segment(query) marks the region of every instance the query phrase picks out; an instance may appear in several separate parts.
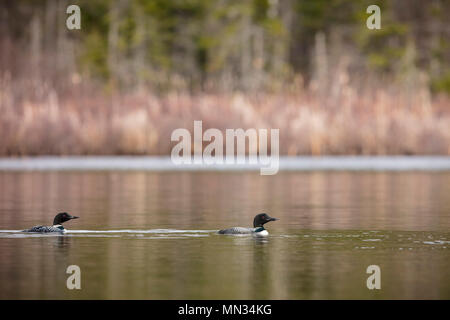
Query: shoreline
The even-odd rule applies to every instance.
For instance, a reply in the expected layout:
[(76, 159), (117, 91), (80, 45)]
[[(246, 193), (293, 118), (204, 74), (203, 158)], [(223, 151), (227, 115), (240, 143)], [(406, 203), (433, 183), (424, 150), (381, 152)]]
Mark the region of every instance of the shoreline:
[[(37, 156), (35, 157), (16, 157), (0, 158), (0, 171), (123, 171), (231, 171), (256, 171), (261, 168), (261, 164), (214, 164), (210, 165), (202, 164), (178, 165), (173, 163), (169, 156)], [(302, 156), (296, 157), (280, 156), (279, 161), (279, 171), (450, 171), (450, 156), (320, 156)]]

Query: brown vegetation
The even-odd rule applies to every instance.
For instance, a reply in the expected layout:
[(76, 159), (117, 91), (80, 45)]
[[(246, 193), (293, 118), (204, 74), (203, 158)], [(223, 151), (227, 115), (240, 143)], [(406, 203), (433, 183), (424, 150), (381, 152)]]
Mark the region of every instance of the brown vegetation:
[(193, 120), (203, 120), (203, 130), (210, 128), (280, 128), (280, 153), (285, 155), (364, 154), (372, 155), (397, 154), (450, 154), (450, 55), (447, 49), (450, 41), (446, 20), (450, 7), (446, 1), (435, 1), (431, 4), (421, 1), (382, 2), (383, 22), (381, 30), (367, 30), (365, 9), (370, 2), (349, 0), (324, 2), (308, 1), (159, 1), (80, 1), (82, 16), (82, 30), (68, 30), (65, 25), (67, 0), (17, 1), (0, 3), (0, 156), (51, 155), (147, 154), (168, 155), (173, 145), (170, 140), (171, 131), (181, 127), (193, 130)]
[(170, 140), (172, 130), (183, 127), (193, 131), (193, 120), (202, 120), (204, 130), (213, 127), (222, 130), (229, 128), (280, 128), (280, 153), (285, 155), (362, 154), (373, 155), (396, 154), (450, 154), (450, 112), (448, 96), (431, 97), (426, 87), (412, 84), (410, 87), (391, 85), (385, 81), (350, 81), (347, 73), (339, 72), (326, 83), (313, 83), (305, 88), (301, 81), (296, 81), (281, 91), (266, 93), (200, 93), (192, 94), (176, 92), (160, 95), (144, 92), (129, 94), (109, 94), (102, 91), (94, 92), (85, 90), (79, 85), (74, 85), (73, 90), (62, 96), (40, 84), (33, 92), (38, 94), (27, 94), (28, 90), (21, 90), (19, 85), (32, 89), (32, 84), (14, 83), (8, 75), (2, 75), (0, 88), (0, 154), (4, 156), (19, 155), (68, 155), (139, 154), (168, 155), (173, 145)]

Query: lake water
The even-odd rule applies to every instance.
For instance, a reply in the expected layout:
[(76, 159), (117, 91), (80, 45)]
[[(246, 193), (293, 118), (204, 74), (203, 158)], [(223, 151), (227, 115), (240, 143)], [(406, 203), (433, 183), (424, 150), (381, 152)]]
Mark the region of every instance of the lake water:
[[(307, 299), (398, 299), (413, 298), (450, 299), (450, 172), (335, 172), (331, 171), (281, 172), (274, 176), (262, 176), (257, 172), (45, 171), (0, 171), (0, 299)], [(245, 236), (225, 236), (216, 234), (217, 229), (234, 226), (251, 226), (255, 213), (266, 212), (281, 220), (265, 225), (271, 234), (266, 240)], [(81, 218), (65, 223), (70, 232), (62, 236), (27, 234), (14, 231), (40, 224), (51, 224), (55, 213), (66, 211)], [(81, 269), (81, 290), (67, 290), (66, 285), (66, 267), (77, 264)], [(366, 286), (368, 265), (378, 265), (381, 270), (381, 290), (369, 290)]]

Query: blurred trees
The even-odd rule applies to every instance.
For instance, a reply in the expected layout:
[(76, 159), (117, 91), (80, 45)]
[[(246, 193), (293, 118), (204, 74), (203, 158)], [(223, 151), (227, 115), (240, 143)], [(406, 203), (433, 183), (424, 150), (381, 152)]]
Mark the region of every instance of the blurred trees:
[[(278, 90), (288, 84), (300, 81), (319, 86), (325, 86), (331, 75), (344, 69), (354, 75), (373, 73), (392, 76), (402, 82), (413, 79), (424, 81), (435, 91), (450, 92), (450, 29), (448, 25), (450, 2), (443, 0), (424, 1), (416, 0), (379, 1), (357, 0), (116, 0), (80, 0), (76, 1), (58, 0), (9, 0), (0, 2), (0, 71), (15, 77), (22, 76), (60, 90), (65, 90), (82, 79), (103, 84), (110, 90), (139, 90), (150, 87), (157, 92), (164, 92), (172, 89), (193, 91), (200, 90)], [(66, 9), (69, 4), (78, 4), (81, 9), (81, 30), (66, 30)], [(381, 7), (381, 30), (367, 30), (365, 22), (368, 16), (366, 9), (372, 3)]]

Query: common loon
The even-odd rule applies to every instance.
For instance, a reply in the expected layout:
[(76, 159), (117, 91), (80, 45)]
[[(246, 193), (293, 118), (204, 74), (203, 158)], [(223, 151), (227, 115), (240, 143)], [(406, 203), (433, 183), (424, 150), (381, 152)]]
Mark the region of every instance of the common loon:
[(279, 220), (279, 219), (271, 217), (265, 213), (262, 213), (255, 216), (253, 224), (254, 228), (235, 227), (221, 230), (217, 233), (222, 234), (252, 234), (256, 236), (267, 236), (269, 232), (265, 229), (263, 225), (268, 222), (273, 221)]
[(72, 216), (65, 212), (61, 212), (63, 213), (58, 213), (55, 217), (53, 222), (53, 226), (35, 226), (29, 229), (24, 230), (21, 232), (36, 232), (41, 233), (60, 232), (65, 232), (65, 230), (61, 223), (63, 223), (70, 220), (79, 218), (76, 216)]

